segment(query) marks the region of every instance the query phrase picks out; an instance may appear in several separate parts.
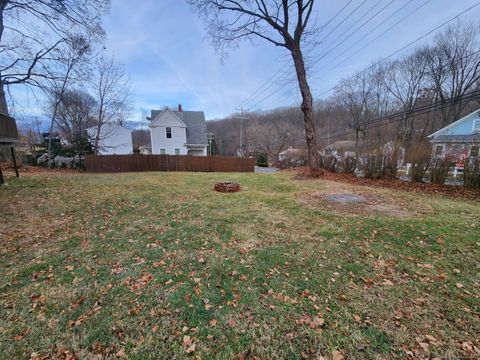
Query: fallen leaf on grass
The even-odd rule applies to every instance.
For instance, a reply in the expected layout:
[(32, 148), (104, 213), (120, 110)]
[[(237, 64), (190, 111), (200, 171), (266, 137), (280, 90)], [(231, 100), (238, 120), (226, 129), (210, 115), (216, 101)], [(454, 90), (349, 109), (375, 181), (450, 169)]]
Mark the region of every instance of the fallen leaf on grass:
[(480, 349), (471, 342), (469, 341), (465, 342), (463, 342), (461, 346), (462, 346), (462, 350), (466, 353), (471, 355), (475, 355), (478, 357), (480, 357)]
[(336, 350), (332, 352), (332, 359), (335, 360), (343, 360), (344, 358), (344, 356), (342, 352)]
[(394, 284), (391, 280), (387, 279), (385, 279), (382, 283), (383, 286), (393, 286)]
[(190, 337), (191, 336), (185, 335), (183, 338), (182, 347), (185, 348), (185, 349), (187, 353), (191, 353), (195, 351), (195, 345), (192, 341)]
[(320, 327), (324, 325), (324, 318), (314, 317), (310, 323), (310, 325), (309, 323), (310, 328), (314, 329), (318, 327)]
[(417, 267), (428, 269), (432, 269), (434, 266), (432, 264), (426, 263), (425, 264), (417, 263), (417, 265), (416, 263)]
[(211, 327), (215, 327), (217, 324), (217, 320), (215, 319), (211, 319), (209, 322), (209, 323)]
[(72, 302), (71, 303), (71, 308), (74, 309), (78, 308), (85, 300), (85, 298), (86, 297), (82, 296), (80, 298)]
[(441, 245), (445, 244), (445, 240), (444, 239), (439, 237), (439, 238), (436, 239), (436, 242)]
[(117, 275), (123, 272), (125, 270), (120, 266), (121, 265), (117, 263), (112, 267), (111, 272), (111, 273)]
[(49, 355), (45, 355), (41, 356), (37, 353), (36, 352), (32, 352), (30, 356), (30, 360), (45, 360), (50, 358), (50, 356)]
[(155, 268), (161, 267), (166, 265), (166, 262), (163, 260), (159, 260), (161, 261), (155, 262), (151, 265)]
[(147, 286), (150, 281), (153, 280), (153, 276), (150, 274), (148, 273), (142, 276), (133, 283), (130, 287), (131, 291), (133, 292), (137, 292)]
[(291, 342), (294, 336), (294, 334), (292, 333), (288, 333), (287, 335), (286, 333), (286, 338), (289, 343)]
[(15, 340), (18, 341), (22, 340), (25, 336), (29, 334), (31, 330), (31, 328), (23, 328), (21, 332), (14, 337)]

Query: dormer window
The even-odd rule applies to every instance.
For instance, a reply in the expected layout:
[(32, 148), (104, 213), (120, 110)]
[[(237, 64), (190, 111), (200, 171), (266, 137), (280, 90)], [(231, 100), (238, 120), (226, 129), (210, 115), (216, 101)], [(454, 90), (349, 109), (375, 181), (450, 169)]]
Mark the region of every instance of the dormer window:
[(475, 121), (474, 119), (473, 133), (480, 133), (480, 119), (476, 119)]
[(172, 132), (170, 127), (166, 127), (166, 138), (170, 139), (171, 137), (172, 139)]

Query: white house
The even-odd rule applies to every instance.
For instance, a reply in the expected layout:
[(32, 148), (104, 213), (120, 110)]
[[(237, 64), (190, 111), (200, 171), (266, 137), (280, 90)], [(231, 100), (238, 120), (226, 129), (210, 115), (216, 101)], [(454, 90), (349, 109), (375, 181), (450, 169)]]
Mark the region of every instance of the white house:
[(178, 111), (173, 111), (167, 108), (163, 110), (152, 110), (149, 125), (151, 136), (151, 146), (152, 154), (183, 155), (206, 156), (208, 142), (207, 138), (205, 117), (203, 111), (183, 111), (179, 104)]
[[(130, 130), (117, 124), (108, 123), (101, 126), (99, 140), (99, 148), (98, 153), (101, 155), (127, 155), (133, 153), (133, 149), (132, 134)], [(97, 126), (86, 129), (90, 140), (93, 144), (95, 140), (97, 132)]]

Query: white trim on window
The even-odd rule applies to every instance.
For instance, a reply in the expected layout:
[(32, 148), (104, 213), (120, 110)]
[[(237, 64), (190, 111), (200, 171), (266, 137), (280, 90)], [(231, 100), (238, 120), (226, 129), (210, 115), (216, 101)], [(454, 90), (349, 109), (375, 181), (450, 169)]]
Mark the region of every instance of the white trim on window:
[(444, 154), (445, 146), (442, 144), (438, 144), (435, 146), (434, 153), (435, 157), (442, 156)]

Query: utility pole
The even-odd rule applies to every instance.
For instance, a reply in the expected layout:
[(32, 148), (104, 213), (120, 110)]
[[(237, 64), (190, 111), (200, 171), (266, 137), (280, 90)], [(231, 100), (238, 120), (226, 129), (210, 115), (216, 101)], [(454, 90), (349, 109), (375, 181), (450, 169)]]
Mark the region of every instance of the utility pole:
[(240, 112), (240, 116), (235, 117), (238, 119), (240, 119), (240, 138), (239, 136), (240, 142), (240, 156), (243, 157), (244, 155), (243, 136), (243, 120), (248, 120), (248, 117), (244, 117), (244, 110), (242, 106), (240, 109), (236, 108), (235, 110)]

